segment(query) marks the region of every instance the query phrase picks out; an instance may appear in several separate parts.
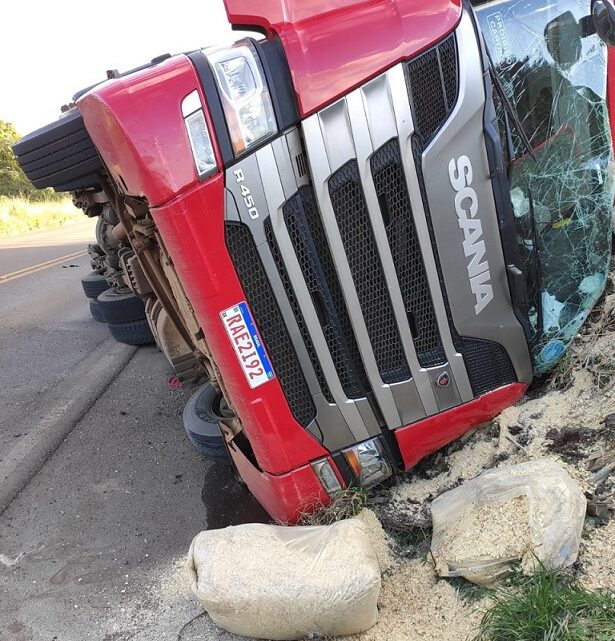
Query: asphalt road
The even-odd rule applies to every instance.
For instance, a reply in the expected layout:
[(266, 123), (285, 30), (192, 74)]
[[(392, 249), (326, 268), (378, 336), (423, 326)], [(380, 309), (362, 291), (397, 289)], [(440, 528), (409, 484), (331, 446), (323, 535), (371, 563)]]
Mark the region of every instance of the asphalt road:
[(96, 219), (88, 219), (84, 217), (83, 221), (75, 224), (67, 225), (59, 229), (47, 231), (37, 231), (17, 237), (0, 238), (0, 280), (10, 274), (55, 260), (59, 259), (65, 256), (85, 251), (87, 244), (95, 241), (94, 231)]
[[(182, 562), (192, 538), (202, 529), (267, 518), (259, 505), (235, 479), (229, 467), (204, 460), (191, 446), (182, 430), (181, 413), (189, 392), (171, 388), (167, 382), (172, 373), (166, 359), (153, 347), (134, 349), (112, 341), (105, 326), (92, 321), (79, 279), (90, 270), (87, 258), (77, 257), (0, 283), (2, 310), (0, 317), (0, 500), (0, 586), (0, 641), (103, 641), (228, 640), (235, 638), (215, 628), (187, 588)], [(77, 251), (89, 238), (72, 238), (63, 246), (55, 235), (48, 249), (31, 254), (26, 261), (18, 248), (12, 260), (0, 247), (0, 274), (22, 270)]]

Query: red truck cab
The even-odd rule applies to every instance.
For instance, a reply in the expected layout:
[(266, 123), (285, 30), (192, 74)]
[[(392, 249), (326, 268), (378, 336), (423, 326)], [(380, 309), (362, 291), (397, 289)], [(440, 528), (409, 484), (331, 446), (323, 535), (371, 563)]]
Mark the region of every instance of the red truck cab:
[[(300, 513), (351, 485), (370, 485), (403, 470), (520, 399), (540, 367), (561, 352), (562, 308), (555, 306), (561, 336), (545, 325), (544, 304), (560, 294), (535, 287), (538, 243), (521, 237), (524, 223), (535, 212), (524, 191), (527, 181), (541, 179), (541, 163), (553, 162), (535, 131), (522, 137), (523, 120), (515, 112), (515, 88), (499, 70), (523, 60), (506, 34), (516, 19), (511, 3), (405, 0), (356, 1), (225, 0), (228, 17), (235, 28), (261, 31), (264, 38), (178, 55), (96, 86), (77, 100), (78, 109), (121, 201), (145, 206), (183, 286), (241, 429), (223, 429), (232, 461), (254, 495), (277, 521), (294, 522)], [(588, 157), (578, 158), (597, 208), (610, 216), (612, 184), (602, 173), (611, 158), (611, 139), (604, 126)], [(609, 268), (604, 258), (569, 279), (575, 292), (591, 281), (592, 297), (603, 290), (599, 276)], [(606, 106), (606, 49), (594, 33), (581, 34), (598, 53), (593, 63), (605, 79), (594, 103)], [(565, 78), (574, 67), (550, 58), (550, 40), (538, 31), (535, 53)], [(565, 120), (556, 132), (544, 132), (548, 151), (568, 144)], [(530, 8), (527, 18), (554, 29), (551, 16)], [(539, 231), (561, 229), (559, 213)], [(578, 303), (574, 323), (589, 305), (590, 295)], [(556, 13), (571, 2), (557, 0)], [(577, 220), (569, 209), (561, 220)]]

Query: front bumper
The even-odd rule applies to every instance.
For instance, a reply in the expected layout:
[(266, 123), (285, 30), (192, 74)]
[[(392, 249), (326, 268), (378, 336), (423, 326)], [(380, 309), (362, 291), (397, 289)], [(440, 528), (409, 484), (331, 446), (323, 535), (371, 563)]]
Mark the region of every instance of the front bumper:
[[(517, 383), (494, 391), (459, 407), (446, 411), (439, 415), (397, 430), (395, 436), (403, 457), (403, 469), (410, 469), (424, 458), (465, 433), (469, 426), (480, 424), (492, 419), (504, 409), (518, 401), (524, 395), (527, 385)], [(281, 475), (273, 475), (260, 470), (231, 442), (229, 446), (229, 452), (240, 475), (252, 493), (276, 522), (294, 524), (304, 515), (328, 503), (331, 499), (318, 479), (311, 465), (304, 465)], [(337, 474), (342, 487), (347, 487), (333, 458), (329, 457), (328, 462)]]

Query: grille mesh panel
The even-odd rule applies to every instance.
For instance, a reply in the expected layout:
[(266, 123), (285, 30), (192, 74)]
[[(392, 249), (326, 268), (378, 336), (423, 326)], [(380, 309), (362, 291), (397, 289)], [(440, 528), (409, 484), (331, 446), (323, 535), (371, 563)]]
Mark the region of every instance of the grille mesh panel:
[(411, 206), (401, 160), (400, 146), (397, 140), (392, 140), (377, 151), (371, 161), (372, 173), (377, 194), (382, 208), (386, 209), (385, 220), (386, 231), (394, 262), (406, 311), (409, 316), (411, 327), (415, 328), (414, 342), (420, 364), (424, 367), (431, 367), (446, 363), (446, 358), (441, 342), (421, 251), (413, 218)]
[(456, 103), (458, 92), (458, 78), (456, 44), (455, 37), (453, 33), (439, 45), (431, 49), (408, 63), (406, 69), (410, 98), (413, 108), (415, 123), (415, 129), (425, 144), (430, 141), (447, 119)]
[(356, 161), (350, 161), (333, 174), (329, 181), (329, 191), (335, 215), (372, 347), (383, 381), (389, 384), (411, 379), (411, 375), (403, 350), (389, 296), (383, 269), (379, 257), (360, 181), (360, 175)]
[(446, 98), (447, 110), (449, 114), (454, 107), (458, 96), (458, 71), (457, 62), (456, 41), (454, 35), (447, 38), (438, 48)]
[(516, 374), (506, 350), (500, 345), (491, 341), (464, 338), (463, 342), (464, 348), (464, 358), (474, 395), (478, 396), (502, 386), (516, 382)]
[(265, 230), (267, 241), (279, 274), (282, 281), (301, 334), (303, 340), (313, 366), (320, 387), (326, 400), (330, 403), (333, 403), (333, 399), (320, 364), (296, 296), (290, 280), (272, 228), (271, 219), (267, 219), (265, 226)]
[(347, 397), (354, 399), (365, 397), (369, 389), (369, 385), (356, 341), (324, 230), (311, 188), (303, 187), (284, 205), (283, 212), (285, 222), (305, 280), (313, 299), (321, 308), (322, 319), (321, 326), (343, 389)]
[(305, 427), (311, 423), (317, 414), (295, 352), (289, 337), (280, 311), (249, 229), (243, 224), (227, 222), (225, 226), (227, 248), (245, 293), (256, 323), (292, 413), (296, 420)]

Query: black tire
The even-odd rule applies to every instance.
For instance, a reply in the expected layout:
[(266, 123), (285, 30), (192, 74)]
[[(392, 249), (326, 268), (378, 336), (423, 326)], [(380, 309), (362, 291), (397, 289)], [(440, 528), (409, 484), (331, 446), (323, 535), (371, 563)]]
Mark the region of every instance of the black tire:
[(93, 271), (89, 274), (81, 278), (81, 282), (85, 296), (91, 299), (95, 299), (102, 293), (107, 290), (109, 286), (105, 277)]
[(210, 459), (230, 464), (230, 457), (218, 424), (219, 418), (232, 415), (228, 409), (224, 410), (221, 395), (209, 382), (197, 389), (185, 406), (183, 412), (183, 423), (189, 440), (200, 453)]
[(103, 317), (107, 323), (125, 323), (140, 320), (145, 318), (145, 306), (143, 301), (131, 292), (125, 293), (120, 293), (113, 287), (105, 290), (97, 298), (101, 311)]
[(23, 137), (13, 148), (18, 161), (26, 175), (37, 188), (53, 188), (57, 191), (69, 191), (96, 186), (99, 182), (98, 174), (104, 169), (97, 151), (86, 129), (81, 115), (77, 109), (73, 109), (54, 122)]
[(118, 342), (135, 346), (144, 345), (154, 343), (154, 337), (146, 319), (137, 320), (123, 323), (109, 323), (108, 326), (111, 334)]
[(101, 313), (98, 301), (94, 299), (89, 299), (90, 313), (94, 320), (101, 323), (106, 323)]

